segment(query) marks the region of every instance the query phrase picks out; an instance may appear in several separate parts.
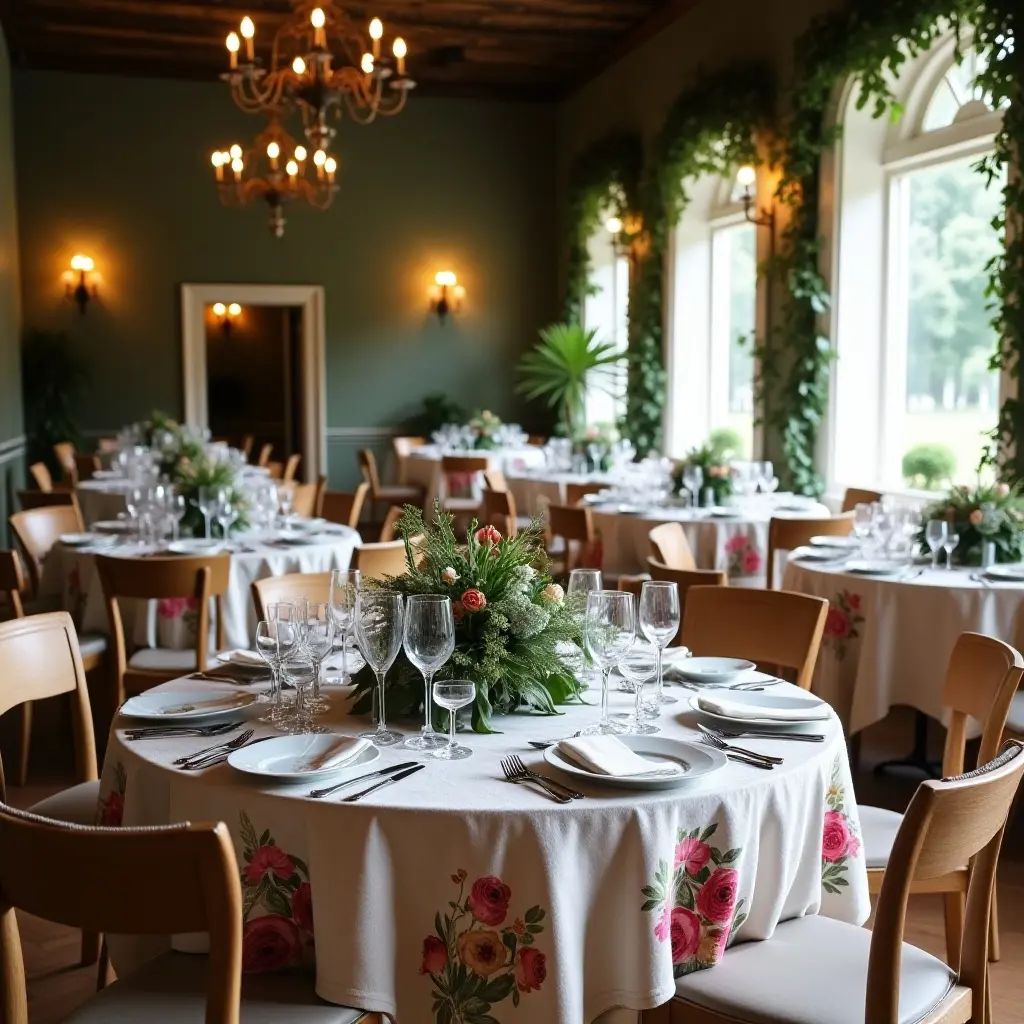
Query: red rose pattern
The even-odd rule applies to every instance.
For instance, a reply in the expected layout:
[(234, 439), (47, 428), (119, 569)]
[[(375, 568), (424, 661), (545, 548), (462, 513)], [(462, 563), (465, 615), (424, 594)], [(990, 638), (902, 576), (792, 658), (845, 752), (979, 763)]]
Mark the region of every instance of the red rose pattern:
[(864, 623), (864, 616), (860, 613), (861, 595), (845, 589), (837, 593), (835, 600), (831, 602), (826, 620), (823, 643), (832, 650), (839, 661), (844, 660), (851, 642), (859, 638), (860, 634), (859, 627)]
[(691, 911), (683, 907), (676, 907), (671, 911), (670, 930), (672, 960), (673, 964), (680, 964), (694, 956), (698, 949), (701, 939), (701, 922), (699, 917)]
[(473, 884), (468, 901), (469, 908), (476, 919), (483, 924), (493, 926), (501, 924), (507, 916), (509, 903), (511, 896), (511, 889), (495, 876), (486, 876), (479, 879)]
[(693, 837), (686, 837), (676, 847), (674, 861), (674, 869), (684, 865), (688, 874), (695, 875), (707, 864), (711, 856), (711, 850), (708, 845)]
[(526, 993), (540, 989), (547, 976), (545, 954), (531, 946), (526, 946), (518, 951), (516, 955), (516, 980), (518, 989)]
[(292, 920), (273, 913), (247, 920), (243, 928), (242, 966), (245, 973), (264, 973), (288, 967), (300, 962), (302, 957), (302, 944), (298, 930)]
[(127, 783), (126, 772), (122, 763), (118, 761), (113, 763), (111, 770), (113, 777), (113, 784), (105, 797), (101, 796), (98, 803), (96, 819), (98, 825), (106, 827), (120, 827), (123, 821)]
[(703, 885), (697, 897), (697, 907), (703, 917), (717, 924), (725, 924), (731, 921), (737, 898), (738, 874), (734, 869), (718, 867)]
[(448, 959), (446, 945), (436, 936), (429, 936), (424, 938), (420, 974), (438, 974), (445, 968)]
[(291, 877), (295, 872), (295, 865), (285, 852), (275, 845), (271, 844), (258, 848), (244, 870), (245, 879), (251, 884), (258, 884), (266, 872), (271, 872), (278, 878), (283, 880)]
[(851, 839), (845, 815), (837, 811), (830, 811), (825, 813), (823, 836), (823, 859), (832, 862), (838, 861), (848, 853)]
[(292, 917), (298, 927), (308, 932), (313, 932), (313, 914), (311, 888), (309, 882), (302, 882), (293, 894), (291, 903)]
[(743, 534), (738, 534), (728, 539), (724, 545), (724, 550), (726, 557), (726, 571), (730, 577), (755, 576), (761, 569), (763, 560), (754, 540)]
[(834, 895), (840, 895), (848, 885), (848, 880), (844, 877), (847, 873), (850, 859), (858, 856), (861, 851), (861, 839), (854, 824), (846, 813), (845, 802), (845, 783), (841, 759), (837, 756), (833, 764), (830, 780), (826, 793), (826, 809), (823, 819), (822, 844), (822, 887), (825, 892)]

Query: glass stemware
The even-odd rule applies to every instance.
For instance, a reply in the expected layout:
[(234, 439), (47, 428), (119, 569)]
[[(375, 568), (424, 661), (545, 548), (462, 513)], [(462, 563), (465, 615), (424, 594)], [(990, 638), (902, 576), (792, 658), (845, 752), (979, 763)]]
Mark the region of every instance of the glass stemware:
[(234, 503), (226, 493), (222, 493), (216, 509), (216, 518), (222, 530), (223, 539), (227, 542), (230, 538), (230, 529), (234, 522), (238, 519), (239, 513)]
[(307, 701), (308, 710), (314, 714), (324, 711), (329, 707), (329, 701), (321, 694), (320, 683), (322, 661), (332, 652), (335, 632), (334, 622), (329, 603), (306, 601), (305, 608), (303, 638), (304, 647), (311, 661), (314, 672), (310, 697)]
[(289, 482), (277, 485), (277, 497), (282, 519), (282, 526), (287, 529), (290, 523), (295, 491), (294, 485)]
[(475, 682), (462, 680), (436, 681), (433, 685), (433, 698), (436, 703), (449, 711), (449, 736), (446, 745), (433, 751), (433, 756), (440, 759), (451, 760), (467, 758), (473, 754), (469, 747), (458, 745), (456, 741), (456, 714), (459, 709), (472, 703), (476, 695)]
[(297, 643), (297, 637), (293, 624), (285, 619), (269, 619), (258, 622), (256, 634), (256, 649), (266, 662), (271, 671), (271, 688), (267, 697), (273, 703), (270, 711), (259, 720), (275, 724), (282, 718), (283, 710), (281, 700), (282, 687), (281, 682), (281, 668), (283, 661), (293, 653)]
[(377, 726), (375, 731), (359, 734), (380, 746), (392, 745), (400, 741), (401, 737), (396, 733), (388, 731), (386, 724), (385, 691), (385, 676), (397, 656), (402, 644), (403, 632), (404, 609), (401, 595), (383, 591), (358, 591), (355, 612), (355, 630), (357, 642), (364, 658), (377, 677)]
[(275, 723), (275, 727), (286, 733), (293, 734), (322, 733), (328, 731), (326, 727), (313, 721), (310, 707), (306, 697), (314, 683), (316, 670), (312, 662), (304, 657), (293, 660), (282, 659), (281, 670), (284, 678), (294, 686), (296, 695), (294, 709), (290, 712), (279, 717)]
[(860, 552), (863, 557), (865, 544), (871, 535), (874, 527), (874, 507), (872, 503), (856, 503), (854, 510), (853, 532), (859, 542)]
[(654, 581), (643, 582), (640, 599), (639, 620), (642, 633), (657, 649), (656, 680), (656, 703), (669, 704), (677, 703), (677, 699), (663, 692), (663, 651), (677, 634), (680, 623), (680, 607), (678, 589), (676, 582)]
[(939, 551), (944, 547), (948, 530), (948, 525), (946, 520), (933, 519), (928, 521), (925, 528), (925, 540), (931, 553), (932, 559), (931, 568), (937, 571), (938, 565)]
[(601, 590), (589, 593), (587, 597), (586, 630), (586, 644), (601, 671), (601, 717), (597, 725), (584, 729), (582, 735), (618, 734), (624, 731), (625, 726), (612, 720), (609, 714), (609, 678), (611, 670), (635, 642), (636, 624), (632, 594), (622, 591)]
[(404, 746), (414, 749), (433, 750), (446, 741), (433, 730), (431, 719), (431, 685), (434, 674), (453, 654), (455, 643), (455, 627), (450, 599), (442, 595), (413, 595), (407, 599), (404, 627), (404, 648), (409, 661), (422, 673), (424, 680), (424, 723), (420, 735), (405, 739)]
[(690, 495), (691, 507), (696, 508), (700, 505), (700, 492), (703, 481), (703, 471), (701, 467), (696, 465), (686, 465), (683, 471), (683, 483)]
[(180, 536), (180, 525), (187, 512), (187, 501), (184, 495), (175, 491), (171, 491), (167, 497), (167, 507), (168, 515), (172, 522), (172, 536), (173, 540), (178, 540)]
[(342, 685), (349, 681), (347, 666), (347, 646), (353, 630), (357, 595), (361, 587), (360, 570), (333, 570), (331, 576), (331, 581), (329, 598), (332, 613), (338, 633), (341, 637), (341, 673), (339, 681)]
[(960, 538), (957, 526), (952, 522), (947, 522), (946, 534), (942, 545), (946, 555), (946, 570), (951, 571), (953, 567), (952, 558), (953, 553), (959, 543)]
[(222, 492), (221, 488), (213, 486), (199, 486), (197, 505), (205, 520), (205, 531), (204, 535), (207, 539), (212, 537), (212, 527), (211, 518), (216, 512), (220, 503)]
[[(573, 569), (570, 574), (565, 600), (567, 608), (579, 624), (581, 633), (585, 630), (587, 603), (587, 595), (592, 592), (600, 591), (603, 587), (601, 571), (596, 569)], [(588, 684), (592, 674), (590, 657), (585, 640), (582, 645), (583, 667), (582, 680)]]
[(660, 650), (650, 643), (635, 644), (619, 661), (619, 669), (623, 676), (635, 685), (635, 703), (633, 711), (626, 721), (626, 732), (632, 734), (651, 734), (660, 731), (658, 727), (650, 724), (642, 719), (649, 717), (643, 697), (644, 684), (656, 675)]

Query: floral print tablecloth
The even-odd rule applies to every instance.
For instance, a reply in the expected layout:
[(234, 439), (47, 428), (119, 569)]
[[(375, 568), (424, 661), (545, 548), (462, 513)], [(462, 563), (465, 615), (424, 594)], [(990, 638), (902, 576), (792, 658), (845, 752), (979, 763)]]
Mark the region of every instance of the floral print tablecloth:
[[(691, 787), (648, 793), (582, 785), (586, 798), (563, 807), (530, 788), (504, 783), (499, 758), (514, 752), (536, 767), (544, 764), (526, 739), (568, 734), (595, 719), (597, 708), (578, 708), (558, 720), (525, 715), (494, 720), (499, 734), (461, 737), (475, 752), (469, 760), (444, 763), (425, 757), (427, 769), (356, 804), (307, 800), (308, 787), (262, 786), (224, 766), (193, 775), (170, 768), (173, 758), (203, 745), (192, 739), (127, 744), (114, 726), (103, 773), (100, 815), (108, 824), (150, 824), (183, 820), (225, 820), (233, 834), (244, 898), (244, 970), (312, 970), (323, 999), (391, 1014), (403, 1024), (549, 1024), (592, 1021), (614, 1006), (640, 1010), (667, 1002), (682, 974), (715, 966), (732, 943), (769, 938), (779, 920), (819, 912), (859, 924), (869, 912), (866, 875), (843, 735), (837, 719), (829, 720), (825, 744), (772, 744), (787, 763), (771, 773), (734, 763)], [(154, 949), (148, 942), (116, 936), (110, 939), (114, 966), (122, 974)], [(340, 691), (326, 720), (338, 731), (354, 732), (366, 724), (347, 715)], [(677, 714), (662, 719), (662, 736), (694, 740), (693, 721)], [(415, 758), (414, 751), (387, 749), (375, 767)], [(612, 710), (626, 710), (633, 698), (614, 692)], [(178, 937), (177, 946), (189, 950), (197, 940)]]

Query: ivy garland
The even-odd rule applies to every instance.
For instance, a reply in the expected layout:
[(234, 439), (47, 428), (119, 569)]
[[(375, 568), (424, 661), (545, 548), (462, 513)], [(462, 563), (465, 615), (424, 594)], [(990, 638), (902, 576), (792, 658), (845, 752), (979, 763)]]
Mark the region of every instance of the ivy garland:
[[(766, 343), (763, 386), (774, 398), (767, 422), (780, 433), (787, 485), (801, 493), (819, 495), (824, 488), (813, 463), (818, 436), (826, 412), (829, 370), (834, 355), (830, 339), (820, 328), (819, 318), (829, 310), (829, 288), (819, 271), (820, 244), (818, 219), (821, 157), (835, 142), (841, 127), (828, 125), (828, 114), (836, 86), (854, 74), (860, 81), (859, 106), (872, 105), (874, 116), (898, 117), (901, 112), (886, 75), (896, 76), (903, 61), (927, 49), (946, 29), (947, 22), (974, 26), (976, 47), (990, 62), (980, 81), (997, 102), (1011, 98), (994, 154), (982, 162), (982, 171), (992, 177), (1004, 168), (1023, 133), (1024, 107), (1020, 90), (1023, 50), (1009, 51), (1003, 44), (1022, 20), (1018, 0), (862, 0), (854, 6), (819, 16), (796, 42), (797, 68), (791, 114), (777, 155), (784, 169), (776, 197), (790, 209), (782, 236), (776, 271), (785, 279), (788, 293), (781, 325)], [(1000, 306), (992, 322), (1003, 342), (993, 364), (1018, 376), (1024, 336), (1018, 288), (1024, 268), (1024, 242), (1019, 234), (990, 266), (989, 293)], [(1020, 407), (1015, 399), (1003, 405), (998, 435), (1003, 441), (1015, 437)], [(1010, 182), (1004, 191), (1007, 208), (1017, 217), (1024, 211), (1024, 186)]]

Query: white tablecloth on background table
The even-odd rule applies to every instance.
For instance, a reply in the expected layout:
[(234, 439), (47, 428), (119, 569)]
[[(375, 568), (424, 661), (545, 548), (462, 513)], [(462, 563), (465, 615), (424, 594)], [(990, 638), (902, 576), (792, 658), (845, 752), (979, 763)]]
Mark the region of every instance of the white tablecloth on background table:
[[(205, 745), (193, 738), (126, 743), (116, 720), (104, 764), (100, 817), (109, 824), (148, 825), (185, 820), (226, 822), (234, 838), (246, 899), (242, 961), (249, 972), (315, 964), (317, 993), (329, 1001), (385, 1012), (404, 1024), (438, 1024), (434, 993), (447, 962), (461, 959), (463, 980), (480, 988), (480, 1014), (503, 1024), (588, 1024), (608, 1008), (650, 1009), (673, 996), (676, 976), (717, 963), (728, 940), (767, 940), (779, 921), (816, 912), (861, 925), (869, 913), (867, 882), (844, 738), (837, 718), (819, 724), (828, 736), (823, 744), (754, 741), (760, 749), (786, 757), (786, 764), (770, 772), (735, 763), (690, 788), (643, 793), (571, 781), (587, 797), (561, 806), (530, 787), (505, 783), (498, 759), (516, 752), (532, 767), (547, 767), (527, 739), (563, 737), (596, 719), (598, 710), (570, 708), (563, 718), (526, 715), (494, 718), (500, 735), (459, 734), (474, 756), (451, 763), (392, 746), (371, 767), (422, 759), (427, 769), (354, 804), (307, 799), (311, 787), (263, 785), (225, 765), (194, 774), (168, 767), (174, 758)], [(112, 937), (113, 964), (120, 975), (158, 948), (150, 939)], [(694, 719), (679, 703), (661, 720), (662, 736), (695, 739)], [(367, 723), (344, 714), (345, 696), (336, 690), (327, 720), (336, 730), (353, 734)], [(633, 698), (614, 691), (613, 709), (627, 710)], [(201, 938), (179, 939), (180, 947), (194, 949)]]
[(526, 469), (544, 467), (545, 457), (543, 450), (535, 446), (526, 446), (522, 448), (444, 452), (436, 445), (425, 445), (412, 450), (405, 462), (405, 483), (423, 487), (426, 493), (424, 508), (429, 511), (433, 508), (434, 499), (444, 494), (441, 478), (441, 460), (444, 454), (462, 457), (487, 457), (490, 469), (499, 469), (506, 475)]
[(134, 485), (122, 478), (104, 478), (82, 481), (77, 485), (76, 494), (84, 522), (87, 526), (93, 522), (115, 519), (126, 512), (126, 496)]
[(845, 572), (842, 567), (791, 561), (786, 568), (784, 588), (826, 598), (831, 604), (812, 689), (834, 706), (852, 734), (884, 718), (895, 705), (910, 706), (937, 720), (944, 720), (941, 693), (949, 658), (958, 636), (965, 631), (983, 633), (1013, 643), (1018, 633), (1018, 619), (1024, 607), (1024, 586), (997, 584), (986, 585), (973, 578), (977, 569), (928, 570), (909, 579), (870, 577)]
[[(285, 545), (246, 539), (240, 542), (248, 550), (232, 553), (228, 589), (223, 599), (225, 644), (230, 648), (252, 646), (257, 623), (250, 585), (258, 579), (290, 573), (322, 572), (349, 567), (355, 547), (360, 541), (357, 531), (340, 525), (313, 538), (314, 543), (306, 545)], [(60, 595), (62, 606), (71, 613), (79, 631), (108, 633), (109, 627), (100, 580), (95, 570), (94, 553), (124, 554), (129, 557), (142, 551), (154, 551), (131, 544), (100, 548), (70, 548), (58, 543), (44, 561), (41, 590), (44, 595)], [(126, 634), (139, 646), (185, 648), (194, 647), (194, 599), (178, 598), (150, 602), (146, 614), (139, 614), (138, 607), (146, 602), (121, 602)]]

